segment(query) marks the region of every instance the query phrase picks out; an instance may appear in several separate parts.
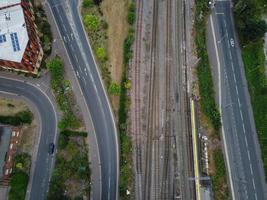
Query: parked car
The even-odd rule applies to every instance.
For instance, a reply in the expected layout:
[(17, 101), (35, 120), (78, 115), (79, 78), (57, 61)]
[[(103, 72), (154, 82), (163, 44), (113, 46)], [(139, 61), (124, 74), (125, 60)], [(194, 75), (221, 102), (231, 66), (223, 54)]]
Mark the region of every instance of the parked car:
[(54, 143), (50, 143), (49, 146), (49, 152), (48, 150), (49, 154), (53, 154), (55, 149), (55, 147)]

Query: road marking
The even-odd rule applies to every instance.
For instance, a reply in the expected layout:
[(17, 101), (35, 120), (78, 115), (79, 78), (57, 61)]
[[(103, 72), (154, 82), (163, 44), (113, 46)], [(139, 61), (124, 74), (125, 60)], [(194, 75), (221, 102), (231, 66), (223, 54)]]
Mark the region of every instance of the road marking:
[[(248, 146), (247, 137), (245, 135), (245, 141), (247, 148)], [(250, 158), (249, 159), (250, 161)]]
[(246, 133), (244, 123), (242, 123), (242, 127), (245, 134), (245, 131)]
[(243, 115), (241, 109), (239, 110), (242, 122), (243, 122)]
[(241, 105), (239, 97), (238, 98), (238, 104), (241, 109)]
[[(250, 164), (250, 171), (253, 176), (253, 172), (251, 162)], [(249, 156), (249, 151), (248, 154)]]

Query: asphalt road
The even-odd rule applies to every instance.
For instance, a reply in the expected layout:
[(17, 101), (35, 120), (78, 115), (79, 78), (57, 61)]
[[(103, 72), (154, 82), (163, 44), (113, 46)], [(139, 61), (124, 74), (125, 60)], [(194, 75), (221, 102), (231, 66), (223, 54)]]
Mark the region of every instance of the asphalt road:
[(213, 32), (211, 38), (215, 36), (214, 40), (215, 47), (214, 56), (217, 57), (219, 75), (220, 105), (222, 114), (223, 132), (227, 163), (230, 179), (230, 186), (232, 191), (233, 199), (239, 199), (243, 200), (247, 199), (252, 200), (262, 200), (267, 199), (266, 194), (266, 185), (264, 179), (264, 173), (254, 120), (252, 112), (250, 99), (245, 78), (243, 63), (241, 57), (241, 53), (235, 31), (230, 1), (217, 1), (212, 11), (212, 17), (211, 21), (213, 28), (212, 27)]
[(32, 187), (30, 193), (30, 199), (33, 200), (45, 199), (48, 188), (49, 179), (51, 174), (51, 170), (53, 161), (53, 156), (48, 154), (48, 149), (49, 143), (55, 141), (56, 133), (56, 121), (57, 119), (55, 111), (52, 104), (47, 96), (43, 92), (32, 85), (25, 82), (21, 81), (12, 80), (4, 78), (0, 78), (0, 91), (15, 94), (19, 96), (23, 96), (34, 104), (40, 115), (41, 121), (40, 127), (41, 133), (36, 162), (33, 177), (32, 183)]
[[(101, 176), (102, 186), (98, 192), (103, 195), (101, 199), (117, 199), (118, 181), (118, 168), (119, 170), (118, 154), (117, 133), (111, 109), (109, 105), (107, 96), (105, 94), (101, 80), (89, 46), (79, 17), (78, 4), (77, 6), (78, 1), (74, 0), (69, 0), (71, 11), (71, 13), (67, 13), (65, 9), (64, 1), (56, 0), (48, 0), (48, 2), (59, 30), (72, 65), (77, 77), (83, 94), (91, 115), (97, 138), (101, 165)], [(72, 19), (69, 18), (71, 14)]]

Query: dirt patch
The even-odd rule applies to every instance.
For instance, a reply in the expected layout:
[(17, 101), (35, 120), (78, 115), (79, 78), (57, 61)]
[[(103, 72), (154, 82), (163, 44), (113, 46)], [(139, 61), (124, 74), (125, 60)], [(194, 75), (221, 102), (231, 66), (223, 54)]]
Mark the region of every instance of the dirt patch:
[(25, 103), (21, 101), (12, 99), (8, 99), (6, 98), (0, 97), (0, 115), (4, 116), (13, 115), (14, 115), (19, 112), (27, 110), (27, 107)]
[(30, 125), (23, 125), (21, 130), (22, 134), (21, 144), (20, 145), (19, 149), (20, 151), (28, 154), (32, 156), (33, 152), (33, 150), (34, 146), (37, 141), (36, 142), (37, 136), (38, 127), (37, 125), (37, 121), (34, 119)]
[(119, 84), (121, 79), (123, 64), (123, 43), (127, 35), (128, 30), (129, 26), (127, 22), (127, 18), (128, 10), (129, 0), (104, 0), (101, 6), (104, 16), (109, 25), (107, 33), (108, 37), (108, 52), (110, 68), (111, 76), (113, 81), (118, 83)]

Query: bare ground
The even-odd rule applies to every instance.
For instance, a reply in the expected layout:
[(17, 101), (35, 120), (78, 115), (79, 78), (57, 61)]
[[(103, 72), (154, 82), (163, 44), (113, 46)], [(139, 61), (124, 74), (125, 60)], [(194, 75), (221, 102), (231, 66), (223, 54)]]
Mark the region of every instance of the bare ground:
[(13, 115), (17, 113), (22, 111), (27, 110), (27, 106), (21, 101), (11, 99), (0, 97), (0, 115), (6, 116), (9, 115)]
[(101, 6), (104, 16), (105, 20), (107, 21), (109, 25), (107, 34), (108, 36), (108, 53), (112, 80), (115, 82), (120, 83), (122, 73), (123, 65), (123, 42), (127, 35), (128, 27), (129, 27), (127, 21), (128, 8), (129, 0), (104, 0)]

